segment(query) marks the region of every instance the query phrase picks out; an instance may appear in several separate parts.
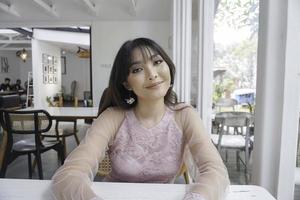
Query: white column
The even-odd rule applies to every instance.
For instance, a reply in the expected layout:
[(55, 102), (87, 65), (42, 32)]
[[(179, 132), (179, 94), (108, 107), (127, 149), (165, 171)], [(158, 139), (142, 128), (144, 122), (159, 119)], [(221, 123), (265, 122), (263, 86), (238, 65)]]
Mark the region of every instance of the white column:
[(205, 126), (207, 130), (211, 130), (211, 124), (212, 102), (212, 91), (213, 69), (213, 37), (214, 15), (214, 1), (208, 0), (198, 0), (198, 32), (198, 66), (198, 97), (197, 108), (199, 112)]
[(183, 102), (190, 103), (191, 89), (191, 34), (192, 28), (191, 24), (192, 10), (192, 0), (173, 0), (173, 52), (172, 54), (174, 63), (176, 67), (176, 74), (175, 78), (174, 89), (178, 96), (178, 100)]
[(253, 183), (263, 186), (267, 189), (279, 200), (294, 199), (294, 173), (296, 157), (297, 131), (299, 113), (299, 83), (300, 53), (299, 49), (300, 43), (300, 25), (299, 21), (300, 17), (300, 0), (265, 0), (260, 2), (260, 16), (258, 50), (257, 93), (255, 115), (255, 137), (253, 163)]

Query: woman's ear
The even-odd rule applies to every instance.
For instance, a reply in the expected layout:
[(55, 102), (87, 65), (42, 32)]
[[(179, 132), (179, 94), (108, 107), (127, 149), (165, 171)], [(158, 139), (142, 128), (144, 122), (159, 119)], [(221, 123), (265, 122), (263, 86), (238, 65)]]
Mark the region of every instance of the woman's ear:
[(123, 82), (123, 85), (127, 90), (132, 91), (132, 88), (129, 86), (128, 82)]

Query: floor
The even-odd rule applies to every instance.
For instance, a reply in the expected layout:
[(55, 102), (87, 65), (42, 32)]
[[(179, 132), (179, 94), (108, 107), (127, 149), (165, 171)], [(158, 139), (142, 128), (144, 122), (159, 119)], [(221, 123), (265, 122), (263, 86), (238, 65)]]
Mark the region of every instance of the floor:
[[(231, 184), (246, 184), (246, 179), (243, 166), (242, 164), (239, 172), (236, 168), (235, 153), (234, 151), (228, 151), (228, 159), (225, 163), (227, 167), (230, 176)], [(9, 167), (6, 174), (6, 178), (28, 178), (27, 160), (27, 156), (22, 156), (15, 160)], [(42, 159), (43, 165), (44, 179), (51, 179), (51, 178), (55, 171), (60, 165), (59, 159), (58, 161), (56, 151), (50, 151), (45, 153), (44, 152)], [(82, 139), (86, 131), (90, 125), (83, 122), (83, 120), (78, 120), (78, 126), (79, 134), (78, 132), (79, 139)], [(69, 152), (76, 147), (75, 143), (75, 139), (71, 136), (71, 137), (67, 138), (67, 151)], [(300, 200), (300, 186), (295, 186), (295, 196), (294, 200)], [(184, 183), (184, 180), (181, 176), (177, 181), (177, 183)], [(37, 169), (33, 174), (33, 178), (36, 179), (38, 178), (37, 173)], [(101, 181), (103, 177), (96, 177), (94, 181)], [(62, 124), (63, 128), (64, 127), (72, 126), (72, 124)], [(222, 157), (225, 158), (225, 154), (226, 153), (222, 152)], [(251, 175), (251, 164), (250, 166), (249, 172)]]

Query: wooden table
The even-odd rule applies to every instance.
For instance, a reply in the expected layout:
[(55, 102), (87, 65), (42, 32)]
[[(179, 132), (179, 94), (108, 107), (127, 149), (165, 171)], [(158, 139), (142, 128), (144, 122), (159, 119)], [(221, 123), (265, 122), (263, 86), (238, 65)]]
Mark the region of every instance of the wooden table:
[[(185, 185), (181, 184), (151, 184), (129, 183), (114, 183), (94, 182), (92, 187), (96, 194), (107, 200), (182, 200), (185, 193)], [(52, 200), (50, 188), (50, 180), (41, 180), (19, 179), (0, 179), (0, 200)], [(248, 185), (232, 185), (226, 200), (276, 200), (263, 188), (258, 186)]]

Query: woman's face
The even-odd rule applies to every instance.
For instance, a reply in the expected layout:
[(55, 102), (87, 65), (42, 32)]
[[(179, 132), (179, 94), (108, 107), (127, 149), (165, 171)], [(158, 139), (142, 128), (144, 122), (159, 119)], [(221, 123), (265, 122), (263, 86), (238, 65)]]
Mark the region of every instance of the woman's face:
[(129, 69), (129, 74), (127, 78), (127, 82), (124, 84), (127, 89), (132, 90), (137, 96), (139, 101), (146, 100), (156, 100), (163, 99), (169, 89), (171, 80), (170, 71), (168, 64), (164, 61), (160, 55), (151, 50), (150, 51), (144, 50), (148, 53), (144, 57), (140, 49), (136, 47), (132, 54), (132, 61), (131, 65)]

